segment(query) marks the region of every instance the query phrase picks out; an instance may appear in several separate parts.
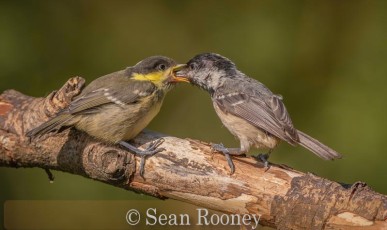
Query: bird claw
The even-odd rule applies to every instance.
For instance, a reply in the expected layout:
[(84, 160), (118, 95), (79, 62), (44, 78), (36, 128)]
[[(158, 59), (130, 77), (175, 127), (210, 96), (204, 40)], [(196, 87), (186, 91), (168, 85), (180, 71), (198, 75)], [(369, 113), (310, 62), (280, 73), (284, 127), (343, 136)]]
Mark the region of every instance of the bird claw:
[(147, 157), (155, 155), (155, 154), (165, 150), (165, 148), (158, 148), (164, 141), (163, 137), (162, 139), (161, 137), (160, 139), (153, 141), (148, 145), (148, 147), (143, 150), (141, 150), (124, 141), (119, 142), (119, 144), (127, 149), (131, 152), (140, 157), (141, 158), (140, 165), (140, 176), (143, 177), (144, 173), (144, 169), (145, 161)]
[(220, 144), (211, 144), (212, 151), (213, 150), (220, 152), (224, 154), (229, 154), (229, 150), (225, 147), (224, 146), (221, 142)]
[(136, 153), (136, 155), (143, 157), (151, 156), (157, 153), (165, 150), (165, 148), (158, 148), (165, 140), (162, 138), (159, 139), (151, 142), (145, 150), (141, 150)]
[(230, 155), (230, 153), (228, 149), (221, 143), (219, 144), (212, 144), (211, 147), (214, 150), (224, 154), (225, 157), (230, 168), (230, 175), (232, 175), (235, 171), (235, 166)]
[(266, 168), (265, 172), (266, 171), (270, 168), (269, 163), (269, 161), (268, 160), (270, 155), (266, 153), (267, 154), (258, 154), (257, 158), (256, 156), (257, 160), (258, 160), (262, 161), (264, 165), (265, 170)]
[[(165, 139), (164, 138), (160, 138), (156, 140), (151, 142), (147, 148), (146, 151), (152, 151), (156, 150), (158, 146), (160, 146), (163, 142), (164, 144)], [(161, 149), (165, 150), (164, 148)]]
[(161, 152), (165, 150), (165, 148), (158, 148), (165, 140), (162, 138), (159, 139), (151, 142), (146, 149), (135, 153), (141, 157), (140, 164), (140, 176), (144, 178), (145, 161), (147, 157), (155, 155), (157, 153)]

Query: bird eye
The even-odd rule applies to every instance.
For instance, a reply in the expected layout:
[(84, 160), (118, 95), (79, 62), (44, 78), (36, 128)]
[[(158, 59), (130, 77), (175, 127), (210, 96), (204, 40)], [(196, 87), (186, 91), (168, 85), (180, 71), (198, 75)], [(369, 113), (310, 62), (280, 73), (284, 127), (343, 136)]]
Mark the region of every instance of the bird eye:
[(164, 71), (166, 69), (166, 65), (164, 64), (160, 64), (157, 66), (158, 70), (160, 70)]
[(194, 62), (190, 64), (189, 65), (190, 70), (196, 70), (198, 68), (198, 64)]

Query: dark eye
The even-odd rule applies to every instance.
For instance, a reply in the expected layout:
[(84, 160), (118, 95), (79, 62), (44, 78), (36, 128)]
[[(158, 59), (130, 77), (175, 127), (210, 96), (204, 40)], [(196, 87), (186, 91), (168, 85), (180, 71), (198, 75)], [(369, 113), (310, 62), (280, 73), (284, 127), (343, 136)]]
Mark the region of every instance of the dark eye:
[(190, 64), (189, 65), (190, 70), (196, 70), (198, 68), (198, 64), (194, 62)]
[(157, 67), (158, 70), (160, 70), (164, 71), (166, 69), (166, 65), (164, 64), (159, 64)]

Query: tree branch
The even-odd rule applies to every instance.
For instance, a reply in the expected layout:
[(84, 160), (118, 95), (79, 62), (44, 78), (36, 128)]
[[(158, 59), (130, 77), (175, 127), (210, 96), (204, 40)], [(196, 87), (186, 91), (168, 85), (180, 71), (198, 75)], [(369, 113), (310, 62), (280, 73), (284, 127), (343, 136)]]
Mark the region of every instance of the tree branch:
[(5, 91), (0, 96), (0, 166), (13, 167), (39, 167), (45, 169), (53, 169), (80, 175), (129, 190), (137, 191), (160, 198), (171, 198), (227, 213), (246, 213), (262, 215), (260, 224), (281, 229), (352, 229), (356, 227), (365, 227), (369, 229), (387, 228), (387, 199), (385, 195), (378, 194), (362, 183), (347, 186), (312, 175), (299, 172), (283, 166), (273, 165), (267, 171), (252, 158), (239, 158), (235, 160), (236, 172), (230, 177), (227, 163), (222, 154), (212, 154), (209, 143), (188, 139), (182, 139), (148, 131), (144, 132), (132, 141), (136, 146), (145, 147), (150, 141), (163, 137), (166, 141), (161, 145), (167, 150), (147, 159), (144, 178), (140, 177), (138, 171), (139, 160), (119, 147), (102, 143), (79, 131), (71, 129), (32, 141), (25, 137), (25, 132), (45, 121), (69, 104), (73, 97), (80, 93), (84, 85), (83, 78), (76, 77), (71, 79), (59, 90), (44, 98), (32, 98), (12, 90)]

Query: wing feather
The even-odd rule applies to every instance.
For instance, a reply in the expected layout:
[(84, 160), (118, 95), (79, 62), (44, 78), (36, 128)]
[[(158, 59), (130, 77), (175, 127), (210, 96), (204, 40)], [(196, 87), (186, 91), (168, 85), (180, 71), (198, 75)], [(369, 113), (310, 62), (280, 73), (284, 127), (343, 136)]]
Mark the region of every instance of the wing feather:
[(134, 103), (144, 97), (151, 95), (154, 91), (154, 85), (150, 82), (146, 82), (134, 82), (124, 87), (107, 87), (98, 89), (87, 93), (74, 100), (67, 109), (62, 112), (63, 113), (75, 114), (84, 113), (89, 113), (98, 112), (101, 106), (108, 104), (116, 104), (119, 106), (124, 106), (128, 104)]
[(271, 109), (272, 113), (273, 112), (274, 116), (279, 122), (288, 136), (289, 136), (294, 140), (299, 141), (299, 138), (296, 130), (293, 125), (292, 121), (289, 115), (283, 102), (282, 101), (282, 97), (275, 95), (273, 95), (270, 99), (266, 101), (266, 102)]
[(252, 96), (240, 92), (236, 93), (230, 93), (222, 95), (216, 95), (213, 99), (222, 110), (228, 113), (231, 113), (248, 121), (255, 126), (260, 128), (273, 135), (293, 145), (299, 140), (298, 135), (294, 127), (287, 111), (280, 97), (275, 95), (267, 97), (263, 96)]

